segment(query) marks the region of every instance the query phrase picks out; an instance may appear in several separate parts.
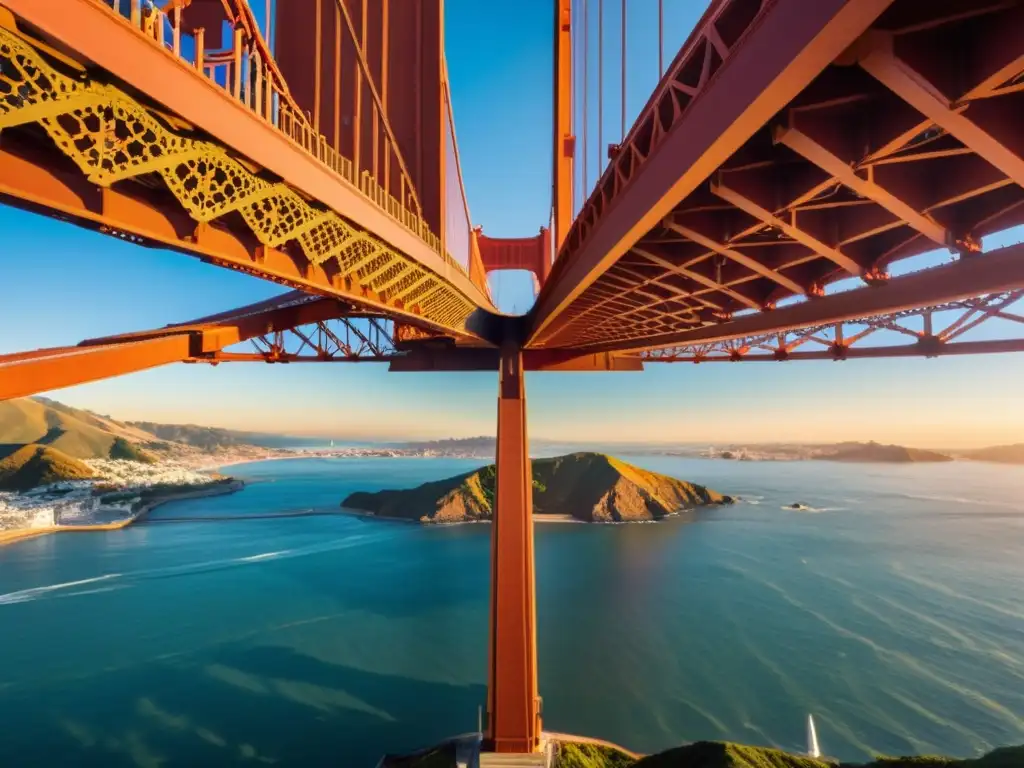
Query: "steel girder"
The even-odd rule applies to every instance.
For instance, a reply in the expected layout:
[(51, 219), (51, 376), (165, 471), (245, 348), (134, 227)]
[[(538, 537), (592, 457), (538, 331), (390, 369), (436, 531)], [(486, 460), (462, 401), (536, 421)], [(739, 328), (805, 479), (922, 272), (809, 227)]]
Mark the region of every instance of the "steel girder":
[[(1024, 289), (933, 306), (790, 331), (645, 351), (639, 354), (644, 363), (659, 362), (733, 362), (819, 360), (841, 361), (856, 358), (927, 357), (1024, 351), (1024, 316), (1012, 310), (1024, 296)], [(1009, 338), (965, 340), (965, 335), (986, 324), (991, 326), (999, 320), (1007, 330), (1017, 331)], [(905, 343), (891, 343), (895, 335), (910, 340)]]
[[(864, 282), (858, 293), (870, 305), (871, 288), (887, 282), (891, 263), (941, 247), (964, 259), (978, 253), (982, 237), (1024, 222), (1024, 197), (1019, 115), (1024, 113), (1024, 8), (1018, 3), (956, 0), (940, 3), (893, 0), (867, 19), (853, 42), (809, 73), (806, 59), (818, 36), (797, 51), (782, 50), (789, 34), (773, 40), (769, 30), (786, 15), (788, 4), (734, 1), (715, 4), (656, 92), (665, 106), (652, 126), (654, 139), (633, 132), (630, 137), (669, 147), (676, 132), (692, 145), (653, 165), (641, 147), (618, 155), (576, 225), (539, 300), (530, 346), (598, 351), (635, 350), (702, 333), (727, 333), (750, 309), (771, 316), (776, 306), (795, 296), (813, 304), (833, 281), (854, 277)], [(801, 63), (808, 80), (770, 113), (755, 108), (774, 90), (747, 92), (744, 85), (775, 57)], [(735, 41), (714, 42), (723, 19), (736, 18), (735, 9), (747, 8), (745, 32)], [(712, 79), (697, 67), (691, 81), (677, 63), (701, 59), (710, 55)], [(804, 325), (831, 321), (809, 309)], [(926, 304), (945, 300), (937, 295), (921, 299)], [(704, 124), (719, 126), (705, 137)]]

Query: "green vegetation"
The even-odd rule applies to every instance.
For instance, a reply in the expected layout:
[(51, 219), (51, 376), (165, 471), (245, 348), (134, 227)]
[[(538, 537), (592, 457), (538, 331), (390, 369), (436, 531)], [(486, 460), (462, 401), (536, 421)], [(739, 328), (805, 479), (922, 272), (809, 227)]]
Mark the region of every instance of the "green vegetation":
[(423, 753), (405, 757), (387, 756), (381, 761), (382, 768), (456, 768), (455, 751), (453, 745), (447, 744), (441, 747)]
[(45, 398), (32, 398), (0, 401), (0, 447), (12, 448), (33, 444), (47, 445), (75, 459), (108, 458), (115, 438), (119, 437), (134, 443), (145, 443), (152, 440), (152, 436), (129, 426), (84, 410), (73, 408)]
[(109, 453), (109, 458), (151, 464), (156, 462), (155, 458), (135, 445), (120, 437), (116, 437), (113, 441)]
[(634, 764), (634, 768), (827, 768), (828, 764), (821, 761), (772, 749), (746, 746), (723, 742), (697, 742), (641, 759)]
[(628, 768), (636, 763), (634, 759), (625, 753), (613, 747), (603, 745), (586, 743), (567, 743), (559, 744), (556, 751), (553, 768)]
[[(1024, 746), (997, 749), (980, 758), (960, 759), (927, 756), (895, 758), (879, 758), (867, 764), (834, 763), (785, 752), (776, 749), (748, 746), (724, 742), (697, 742), (638, 759), (611, 745), (593, 743), (564, 741), (556, 745), (552, 768), (1024, 768)], [(456, 765), (454, 747), (449, 743), (434, 749), (407, 756), (387, 756), (381, 761), (382, 768), (452, 768)]]
[(50, 446), (31, 444), (19, 448), (0, 460), (0, 490), (26, 491), (39, 486), (62, 481), (83, 479), (92, 477), (93, 473), (87, 465)]
[(207, 452), (213, 452), (223, 448), (250, 444), (255, 435), (218, 428), (204, 427), (193, 425), (170, 425), (147, 422), (131, 422), (130, 426), (142, 430), (164, 441), (176, 442), (195, 447)]
[(1022, 768), (1024, 764), (1024, 746), (999, 748), (979, 758), (962, 760), (933, 756), (911, 757), (882, 757), (866, 765), (860, 766), (842, 764), (839, 768)]
[[(723, 742), (697, 742), (634, 761), (623, 753), (611, 748), (586, 744), (563, 743), (559, 746), (554, 768), (835, 768), (835, 764), (773, 749), (747, 746)], [(929, 756), (893, 758), (879, 758), (868, 764), (840, 764), (838, 768), (1024, 768), (1024, 746), (1001, 748), (975, 759), (959, 759)]]

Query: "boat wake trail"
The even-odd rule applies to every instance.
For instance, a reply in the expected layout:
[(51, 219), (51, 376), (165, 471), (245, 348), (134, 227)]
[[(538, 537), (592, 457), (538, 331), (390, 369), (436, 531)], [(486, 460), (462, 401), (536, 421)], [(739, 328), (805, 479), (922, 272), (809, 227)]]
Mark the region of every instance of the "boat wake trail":
[[(0, 605), (14, 604), (31, 601), (42, 597), (53, 596), (58, 596), (57, 593), (63, 590), (70, 590), (85, 585), (120, 578), (122, 574), (114, 573), (91, 578), (26, 589), (0, 595)], [(93, 593), (106, 590), (91, 589), (83, 591), (78, 590), (71, 594)]]
[[(315, 555), (365, 545), (382, 538), (385, 534), (360, 534), (292, 549), (278, 550), (236, 557), (139, 570), (125, 573), (112, 573), (90, 578), (20, 590), (0, 595), (0, 606), (61, 597), (75, 597), (127, 588), (148, 581), (199, 575), (239, 567), (259, 565), (278, 560)], [(103, 582), (102, 586), (92, 586), (86, 589), (81, 588)]]

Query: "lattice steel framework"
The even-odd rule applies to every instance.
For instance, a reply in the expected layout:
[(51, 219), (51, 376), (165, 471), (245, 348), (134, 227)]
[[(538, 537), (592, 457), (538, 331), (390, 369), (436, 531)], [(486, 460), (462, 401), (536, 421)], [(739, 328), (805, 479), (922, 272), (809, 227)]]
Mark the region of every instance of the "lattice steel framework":
[[(644, 362), (718, 362), (824, 360), (840, 361), (855, 358), (875, 358), (913, 356), (934, 357), (950, 355), (1024, 351), (1024, 315), (1009, 311), (1024, 297), (1024, 291), (1018, 290), (922, 308), (785, 332), (643, 351), (640, 355)], [(1004, 329), (1017, 331), (1016, 338), (965, 340), (964, 336), (979, 326), (1005, 320)], [(910, 343), (890, 344), (894, 336), (912, 339)]]
[(157, 178), (200, 229), (237, 214), (264, 249), (276, 249), (293, 242), (306, 263), (320, 267), (330, 262), (336, 263), (336, 287), (349, 291), (367, 290), (442, 327), (462, 331), (476, 306), (446, 279), (426, 269), (369, 232), (359, 230), (335, 212), (318, 207), (283, 182), (269, 180), (219, 144), (190, 136), (191, 127), (174, 117), (144, 105), (115, 86), (96, 81), (62, 57), (48, 59), (40, 49), (42, 45), (0, 25), (0, 131), (38, 126), (93, 184), (107, 190), (119, 182), (134, 181), (151, 188)]
[[(588, 348), (640, 347), (650, 337), (665, 338), (710, 324), (727, 325), (739, 310), (769, 311), (788, 297), (818, 298), (833, 281), (856, 277), (868, 287), (887, 281), (890, 263), (940, 247), (961, 258), (977, 253), (983, 236), (1024, 222), (1024, 169), (1014, 115), (1023, 114), (1024, 10), (1019, 3), (958, 0), (927, 4), (915, 0), (802, 3), (791, 0), (729, 0), (714, 3), (671, 67), (583, 209), (541, 295), (530, 346)], [(821, 54), (830, 43), (832, 52), (819, 73), (790, 59), (786, 47)], [(837, 28), (838, 18), (857, 14), (858, 25)], [(785, 90), (802, 77), (808, 82), (791, 96)]]
[(385, 317), (368, 315), (351, 314), (341, 318), (321, 321), (308, 325), (278, 330), (249, 339), (255, 352), (219, 351), (192, 361), (216, 364), (223, 362), (250, 362), (283, 363), (322, 362), (390, 362), (401, 354), (397, 348), (394, 322)]

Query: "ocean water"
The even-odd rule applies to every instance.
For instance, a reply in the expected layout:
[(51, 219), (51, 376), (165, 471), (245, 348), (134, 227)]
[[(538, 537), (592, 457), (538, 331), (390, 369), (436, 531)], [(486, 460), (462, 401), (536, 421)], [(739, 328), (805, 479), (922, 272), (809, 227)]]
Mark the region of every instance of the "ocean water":
[[(879, 753), (934, 753), (970, 756), (999, 745), (1024, 742), (1024, 468), (965, 463), (907, 466), (736, 462), (634, 456), (638, 464), (744, 497), (733, 507), (706, 510), (698, 521), (614, 526), (551, 524), (537, 526), (539, 657), (545, 728), (608, 738), (640, 751), (653, 751), (694, 739), (724, 739), (801, 749), (807, 712), (815, 715), (823, 751), (850, 761)], [(308, 510), (332, 511), (351, 490), (413, 485), (477, 466), (479, 461), (428, 459), (300, 459), (245, 465), (230, 470), (252, 483), (238, 495), (168, 504), (155, 512), (152, 522), (116, 532), (59, 534), (0, 549), (0, 766), (178, 766), (235, 765), (372, 766), (383, 752), (412, 749), (475, 727), (485, 697), (489, 526), (425, 527), (340, 515), (232, 521), (230, 516)], [(809, 510), (784, 509), (797, 501)]]

